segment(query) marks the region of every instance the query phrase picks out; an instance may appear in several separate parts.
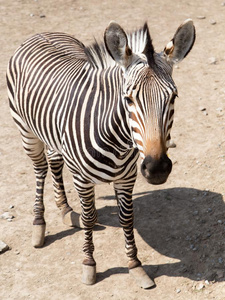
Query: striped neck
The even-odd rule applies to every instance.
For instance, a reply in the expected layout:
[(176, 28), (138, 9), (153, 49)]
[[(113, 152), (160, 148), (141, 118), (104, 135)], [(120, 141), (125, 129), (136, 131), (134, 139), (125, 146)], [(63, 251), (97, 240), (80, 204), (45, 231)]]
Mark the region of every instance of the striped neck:
[(132, 134), (131, 129), (129, 123), (129, 114), (125, 106), (123, 98), (123, 85), (124, 81), (122, 69), (117, 66), (106, 70), (97, 72), (96, 76), (98, 76), (100, 84), (99, 85), (99, 92), (98, 103), (95, 107), (95, 128), (101, 137), (101, 140), (107, 145), (114, 148), (114, 149), (122, 154), (133, 148)]

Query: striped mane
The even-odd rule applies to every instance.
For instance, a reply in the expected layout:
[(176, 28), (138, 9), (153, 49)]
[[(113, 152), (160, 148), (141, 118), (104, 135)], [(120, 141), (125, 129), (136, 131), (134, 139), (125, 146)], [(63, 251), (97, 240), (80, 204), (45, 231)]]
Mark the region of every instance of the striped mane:
[[(86, 55), (89, 62), (94, 68), (99, 69), (106, 69), (110, 67), (114, 67), (116, 64), (108, 52), (104, 43), (103, 42), (99, 43), (95, 41), (96, 42), (89, 46), (84, 49)], [(132, 52), (139, 55), (143, 53), (147, 56), (146, 50), (146, 46), (148, 49), (150, 45), (151, 51), (154, 51), (151, 41), (147, 24), (145, 22), (144, 26), (137, 30), (129, 33), (127, 33), (128, 43), (129, 46), (132, 50)]]

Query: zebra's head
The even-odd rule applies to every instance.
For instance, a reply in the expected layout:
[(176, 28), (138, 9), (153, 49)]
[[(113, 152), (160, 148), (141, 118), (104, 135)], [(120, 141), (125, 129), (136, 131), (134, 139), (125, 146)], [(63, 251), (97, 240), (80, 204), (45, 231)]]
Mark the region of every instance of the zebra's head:
[(141, 172), (148, 182), (152, 184), (162, 184), (167, 180), (172, 168), (172, 162), (167, 156), (170, 140), (170, 131), (173, 123), (174, 107), (174, 102), (177, 95), (177, 90), (172, 77), (172, 72), (173, 64), (182, 60), (190, 52), (195, 40), (195, 29), (192, 20), (188, 19), (178, 28), (173, 38), (161, 53), (155, 53), (147, 24), (141, 29), (131, 34), (127, 35), (121, 27), (116, 22), (111, 22), (105, 32), (105, 44), (108, 51), (114, 60), (121, 65), (124, 71), (123, 99), (125, 108), (129, 115), (129, 122), (132, 134), (133, 143), (139, 149), (142, 160), (141, 167)]

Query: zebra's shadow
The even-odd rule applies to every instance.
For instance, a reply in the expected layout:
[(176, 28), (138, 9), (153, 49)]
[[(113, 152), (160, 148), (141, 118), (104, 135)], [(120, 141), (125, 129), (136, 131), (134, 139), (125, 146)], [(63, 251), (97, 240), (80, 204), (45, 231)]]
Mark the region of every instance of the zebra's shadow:
[[(154, 265), (154, 259), (149, 266), (144, 263), (144, 268), (151, 277), (156, 278), (163, 275), (170, 276), (180, 276), (189, 278), (193, 280), (212, 280), (223, 281), (224, 277), (225, 253), (224, 249), (225, 215), (225, 206), (221, 194), (189, 188), (173, 188), (138, 194), (134, 194), (134, 205), (135, 227), (138, 233), (149, 246), (149, 254), (145, 251), (144, 255), (145, 261), (149, 261), (149, 258), (155, 250), (163, 256), (164, 264)], [(98, 210), (98, 219), (100, 224), (108, 226), (119, 226), (116, 206), (106, 206)], [(111, 269), (104, 277), (110, 276), (114, 273), (119, 273), (120, 271)], [(115, 197), (111, 196), (103, 199), (111, 199)], [(143, 251), (137, 244), (140, 253)], [(121, 272), (125, 272), (122, 268)]]

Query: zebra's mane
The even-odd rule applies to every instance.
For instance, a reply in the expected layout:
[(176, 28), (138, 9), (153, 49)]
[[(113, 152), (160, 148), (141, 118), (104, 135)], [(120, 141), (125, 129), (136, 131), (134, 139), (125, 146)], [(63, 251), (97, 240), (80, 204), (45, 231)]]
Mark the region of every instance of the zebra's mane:
[[(148, 62), (150, 65), (150, 61), (154, 62), (153, 54), (154, 50), (147, 23), (145, 23), (143, 27), (133, 32), (127, 33), (129, 47), (131, 48), (133, 53), (138, 54), (145, 54)], [(105, 45), (103, 42), (99, 43), (95, 40), (95, 43), (89, 46), (84, 49), (86, 55), (89, 62), (94, 68), (99, 69), (104, 69), (117, 65), (107, 50)]]

